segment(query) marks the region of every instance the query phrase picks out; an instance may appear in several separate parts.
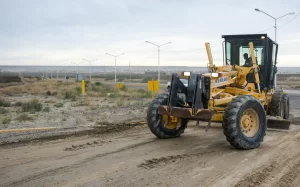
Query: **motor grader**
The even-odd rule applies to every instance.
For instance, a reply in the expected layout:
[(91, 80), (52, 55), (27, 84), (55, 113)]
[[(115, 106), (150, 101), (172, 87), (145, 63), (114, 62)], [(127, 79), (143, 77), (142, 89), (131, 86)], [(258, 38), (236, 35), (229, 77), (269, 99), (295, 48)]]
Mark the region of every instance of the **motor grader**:
[[(276, 84), (275, 80), (277, 69), (277, 58), (278, 44), (270, 39), (266, 34), (252, 34), (250, 35), (223, 35), (223, 66), (214, 66), (209, 42), (205, 44), (206, 50), (208, 57), (208, 73), (200, 74), (188, 72), (183, 72), (179, 74), (172, 74), (172, 77), (169, 91), (156, 97), (148, 108), (147, 115), (147, 123), (152, 133), (159, 138), (172, 138), (179, 137), (184, 131), (189, 121), (194, 120), (198, 126), (200, 121), (206, 121), (209, 129), (211, 122), (218, 122), (222, 123), (223, 131), (227, 141), (234, 147), (238, 149), (251, 149), (259, 147), (266, 133), (266, 128), (288, 129), (290, 125), (289, 116), (289, 96), (281, 89), (275, 88)], [(185, 78), (189, 81), (187, 86), (183, 85), (181, 78)], [(270, 118), (267, 116), (275, 116)]]

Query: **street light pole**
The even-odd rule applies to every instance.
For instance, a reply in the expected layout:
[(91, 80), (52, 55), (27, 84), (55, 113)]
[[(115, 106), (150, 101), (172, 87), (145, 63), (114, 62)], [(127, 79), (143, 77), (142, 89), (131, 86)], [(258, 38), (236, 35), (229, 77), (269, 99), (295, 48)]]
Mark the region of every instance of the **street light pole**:
[(275, 23), (275, 27), (274, 25), (275, 31), (275, 42), (277, 42), (277, 20), (286, 16), (295, 14), (296, 13), (292, 12), (289, 13), (276, 18), (261, 10), (257, 8), (255, 8), (255, 11), (260, 12), (272, 18), (273, 20), (274, 18)]
[(160, 82), (160, 47), (167, 44), (171, 44), (173, 42), (168, 42), (160, 45), (147, 41), (145, 42), (153, 45), (154, 45), (158, 47), (158, 82)]
[[(292, 15), (296, 13), (292, 12), (291, 12), (276, 18), (261, 10), (257, 8), (255, 8), (255, 11), (260, 12), (270, 17), (275, 20), (275, 27), (274, 25), (275, 31), (275, 42), (277, 42), (277, 20), (284, 17), (288, 15)], [(274, 86), (276, 89), (277, 85), (277, 74), (275, 74), (274, 81)]]
[(106, 54), (114, 57), (115, 59), (115, 82), (117, 82), (116, 75), (116, 61), (117, 57), (125, 54), (125, 53), (120, 54), (118, 55), (114, 55), (107, 53)]
[(79, 68), (79, 64), (83, 63), (82, 62), (80, 63), (70, 62), (76, 65), (77, 67), (76, 71), (76, 75), (75, 80), (77, 80), (78, 76)]
[(92, 81), (91, 77), (92, 71), (91, 66), (91, 62), (97, 61), (99, 59), (91, 60), (83, 59), (81, 60), (89, 62), (90, 70), (90, 83)]
[(131, 66), (129, 61), (129, 66), (130, 78), (130, 83), (131, 81)]

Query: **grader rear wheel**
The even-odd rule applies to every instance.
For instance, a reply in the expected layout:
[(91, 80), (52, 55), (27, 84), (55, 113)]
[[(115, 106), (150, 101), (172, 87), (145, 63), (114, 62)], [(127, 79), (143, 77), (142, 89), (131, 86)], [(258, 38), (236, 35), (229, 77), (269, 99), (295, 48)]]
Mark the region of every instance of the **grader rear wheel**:
[(259, 147), (261, 142), (262, 142), (265, 135), (267, 124), (266, 118), (266, 114), (264, 109), (260, 102), (256, 100), (253, 96), (242, 95), (235, 98), (230, 102), (225, 110), (223, 117), (223, 131), (226, 138), (229, 143), (234, 147), (240, 149), (251, 149)]
[(284, 93), (286, 94), (283, 94), (283, 102), (284, 110), (284, 114), (283, 118), (288, 120), (289, 118), (289, 106), (290, 108), (289, 98), (288, 94)]
[(271, 102), (270, 105), (270, 115), (273, 116), (278, 116), (283, 118), (284, 116), (284, 111), (283, 92), (274, 92), (272, 96)]
[[(147, 124), (152, 133), (158, 137), (159, 138), (172, 138), (179, 137), (184, 131), (187, 125), (188, 121), (187, 119), (184, 119), (176, 117), (164, 115), (159, 115), (158, 112), (158, 106), (163, 105), (167, 105), (168, 94), (161, 94), (152, 102), (148, 108), (147, 115)], [(180, 103), (185, 103), (179, 99), (181, 98), (178, 98), (178, 99)]]

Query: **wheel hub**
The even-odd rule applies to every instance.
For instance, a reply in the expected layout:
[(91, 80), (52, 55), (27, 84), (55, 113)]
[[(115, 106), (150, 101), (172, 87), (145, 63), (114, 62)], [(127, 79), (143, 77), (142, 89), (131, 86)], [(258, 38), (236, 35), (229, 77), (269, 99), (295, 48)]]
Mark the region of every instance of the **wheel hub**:
[(181, 123), (181, 118), (176, 117), (174, 116), (162, 115), (162, 120), (161, 118), (163, 126), (168, 129), (178, 129), (180, 127)]
[(242, 115), (241, 118), (240, 122), (241, 130), (245, 136), (250, 137), (254, 137), (258, 131), (259, 127), (260, 126), (257, 112), (253, 109), (249, 108), (245, 110)]

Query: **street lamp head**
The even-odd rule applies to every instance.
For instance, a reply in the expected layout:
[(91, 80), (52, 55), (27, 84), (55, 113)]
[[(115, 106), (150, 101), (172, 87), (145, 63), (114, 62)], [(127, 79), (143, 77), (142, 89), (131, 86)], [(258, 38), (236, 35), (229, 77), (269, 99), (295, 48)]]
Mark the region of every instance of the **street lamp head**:
[(257, 8), (255, 8), (255, 11), (261, 12), (262, 11)]
[(149, 43), (149, 41), (144, 41), (147, 43)]
[(295, 13), (296, 12), (293, 12), (289, 13), (289, 15), (294, 15)]

